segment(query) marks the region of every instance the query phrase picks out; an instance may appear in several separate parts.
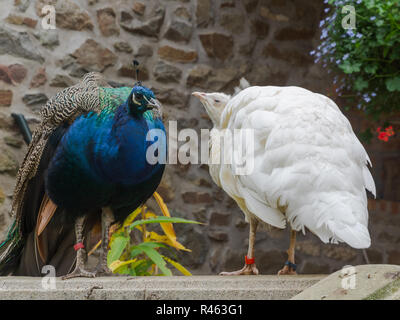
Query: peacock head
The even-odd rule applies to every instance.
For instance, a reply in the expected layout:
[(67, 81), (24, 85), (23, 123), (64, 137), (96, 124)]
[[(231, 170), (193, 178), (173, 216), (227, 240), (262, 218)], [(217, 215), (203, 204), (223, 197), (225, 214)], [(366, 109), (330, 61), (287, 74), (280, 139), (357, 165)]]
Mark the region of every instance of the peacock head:
[(198, 98), (201, 102), (205, 108), (210, 118), (215, 126), (219, 126), (220, 121), (221, 119), (221, 115), (225, 107), (229, 100), (232, 97), (223, 93), (217, 93), (219, 92), (213, 93), (193, 92), (192, 95)]
[(136, 83), (129, 96), (127, 101), (131, 114), (136, 115), (140, 115), (147, 111), (155, 108), (160, 109), (160, 104), (157, 100), (153, 92), (148, 88), (144, 86), (140, 83)]

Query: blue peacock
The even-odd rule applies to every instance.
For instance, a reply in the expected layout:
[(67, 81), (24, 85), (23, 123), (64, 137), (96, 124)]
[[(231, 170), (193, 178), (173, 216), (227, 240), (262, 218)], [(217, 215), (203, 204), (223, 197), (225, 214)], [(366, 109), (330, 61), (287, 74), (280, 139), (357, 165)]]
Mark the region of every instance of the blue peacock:
[[(165, 159), (167, 150), (164, 126), (162, 122), (161, 107), (154, 94), (150, 89), (138, 82), (132, 87), (111, 88), (99, 73), (89, 73), (76, 85), (65, 89), (49, 100), (41, 111), (42, 121), (34, 132), (28, 151), (18, 173), (13, 199), (12, 212), (14, 219), (7, 236), (0, 248), (0, 274), (29, 275), (40, 275), (43, 265), (51, 264), (55, 266), (57, 275), (66, 278), (81, 276), (92, 277), (109, 271), (107, 267), (107, 251), (110, 225), (115, 222), (121, 222), (134, 210), (140, 206), (152, 195), (159, 184), (163, 174), (165, 165), (163, 161), (149, 162), (147, 156), (148, 147), (157, 141), (156, 158)], [(99, 263), (93, 272), (85, 269), (86, 248), (93, 226), (101, 220), (102, 245)], [(163, 133), (154, 137), (153, 130)]]

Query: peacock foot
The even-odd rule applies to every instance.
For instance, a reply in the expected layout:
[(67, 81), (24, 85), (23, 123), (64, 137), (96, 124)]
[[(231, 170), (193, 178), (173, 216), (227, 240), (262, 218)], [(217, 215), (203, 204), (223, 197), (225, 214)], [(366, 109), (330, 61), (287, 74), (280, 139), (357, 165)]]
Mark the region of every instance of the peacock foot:
[(286, 261), (284, 266), (279, 272), (278, 270), (278, 275), (297, 275), (296, 270), (296, 264), (289, 262), (291, 261)]
[(91, 278), (96, 277), (96, 272), (90, 272), (86, 270), (82, 267), (76, 267), (72, 272), (62, 277), (62, 280), (65, 280), (80, 277), (84, 277)]
[(96, 267), (94, 271), (95, 271), (96, 275), (97, 276), (101, 275), (102, 276), (109, 276), (114, 275), (108, 267), (106, 263), (99, 263)]
[(222, 272), (218, 275), (226, 276), (241, 275), (258, 275), (259, 273), (259, 272), (255, 264), (254, 263), (252, 264), (245, 264), (245, 266), (241, 269), (236, 271), (230, 272)]

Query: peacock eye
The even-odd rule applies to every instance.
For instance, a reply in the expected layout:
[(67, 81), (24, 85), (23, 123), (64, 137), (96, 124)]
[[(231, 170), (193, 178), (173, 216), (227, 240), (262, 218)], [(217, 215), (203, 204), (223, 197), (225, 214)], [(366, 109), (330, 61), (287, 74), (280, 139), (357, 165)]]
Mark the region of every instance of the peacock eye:
[(215, 103), (219, 103), (221, 101), (219, 100), (214, 100)]
[(143, 98), (143, 94), (141, 93), (137, 93), (136, 95), (135, 93), (135, 98), (139, 99), (137, 100), (142, 100)]

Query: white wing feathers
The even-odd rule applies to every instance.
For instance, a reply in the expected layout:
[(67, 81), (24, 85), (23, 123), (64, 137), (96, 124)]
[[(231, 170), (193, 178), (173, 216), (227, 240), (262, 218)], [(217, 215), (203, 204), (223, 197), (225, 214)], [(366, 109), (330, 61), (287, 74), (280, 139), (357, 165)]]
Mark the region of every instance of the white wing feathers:
[(295, 230), (302, 230), (306, 227), (326, 242), (344, 241), (354, 248), (370, 247), (370, 239), (367, 227), (368, 221), (367, 200), (365, 188), (375, 194), (375, 184), (367, 166), (370, 161), (365, 150), (355, 135), (349, 122), (333, 101), (326, 97), (298, 87), (274, 87), (250, 87), (240, 92), (229, 101), (222, 114), (221, 128), (236, 129), (254, 128), (255, 146), (254, 169), (250, 175), (235, 175), (232, 165), (215, 166), (213, 177), (230, 196), (237, 200), (243, 210), (276, 227), (284, 228), (286, 219)]
[(242, 77), (239, 82), (239, 86), (234, 88), (234, 94), (238, 94), (241, 91), (249, 87), (250, 87), (250, 83), (243, 77)]
[(365, 186), (365, 188), (369, 191), (376, 197), (376, 189), (374, 181), (372, 176), (370, 172), (366, 166), (364, 166), (363, 169), (363, 175)]

